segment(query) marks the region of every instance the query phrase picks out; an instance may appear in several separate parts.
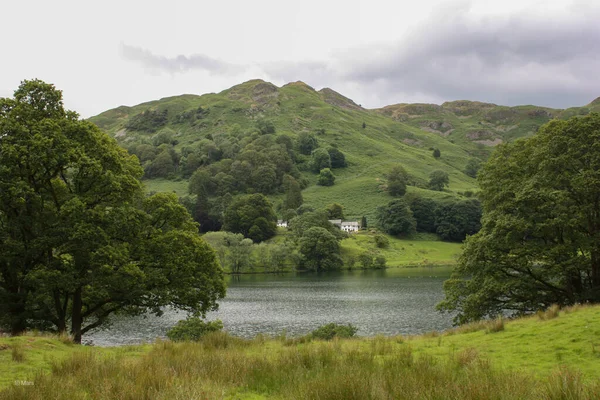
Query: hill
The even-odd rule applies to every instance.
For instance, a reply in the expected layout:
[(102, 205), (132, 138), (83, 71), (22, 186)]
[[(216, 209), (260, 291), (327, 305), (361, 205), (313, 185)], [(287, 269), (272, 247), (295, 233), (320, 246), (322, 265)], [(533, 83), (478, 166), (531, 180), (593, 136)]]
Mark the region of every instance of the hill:
[(437, 134), (454, 143), (470, 149), (474, 146), (485, 154), (486, 148), (492, 148), (498, 144), (534, 134), (540, 126), (555, 118), (564, 119), (579, 115), (585, 115), (591, 112), (600, 112), (600, 97), (586, 106), (564, 109), (555, 109), (530, 105), (510, 107), (493, 104), (467, 100), (447, 102), (441, 105), (431, 104), (399, 104), (387, 106), (374, 111), (423, 130)]
[(599, 372), (598, 353), (600, 333), (600, 308), (596, 306), (579, 306), (559, 311), (552, 309), (538, 315), (506, 322), (490, 321), (464, 326), (452, 331), (413, 337), (380, 337), (337, 340), (326, 342), (304, 338), (258, 338), (245, 340), (218, 333), (206, 336), (198, 343), (158, 342), (152, 345), (117, 348), (89, 348), (46, 337), (0, 338), (0, 389), (0, 399), (97, 398), (223, 398), (250, 399), (287, 398), (349, 399), (428, 398), (461, 399), (595, 399), (600, 389), (596, 378)]
[[(467, 161), (478, 153), (478, 149), (455, 143), (438, 134), (390, 117), (378, 111), (366, 110), (351, 100), (328, 88), (317, 91), (302, 82), (295, 82), (279, 87), (260, 80), (252, 80), (236, 86), (217, 94), (175, 96), (130, 107), (119, 107), (89, 119), (117, 139), (121, 145), (131, 149), (132, 145), (142, 143), (150, 145), (160, 132), (170, 131), (176, 143), (174, 149), (181, 154), (196, 146), (208, 147), (213, 144), (223, 153), (218, 159), (233, 158), (233, 153), (258, 134), (257, 124), (265, 120), (274, 124), (276, 137), (287, 136), (295, 141), (300, 133), (314, 133), (322, 148), (336, 147), (346, 156), (347, 168), (334, 169), (335, 185), (326, 187), (316, 185), (316, 175), (302, 167), (309, 157), (300, 155), (296, 161), (302, 175), (307, 178), (308, 185), (303, 192), (305, 203), (320, 208), (332, 202), (339, 202), (345, 206), (349, 218), (373, 217), (375, 208), (392, 200), (385, 190), (385, 175), (394, 164), (401, 163), (413, 179), (408, 191), (446, 199), (456, 198), (459, 192), (476, 189), (476, 181), (463, 173)], [(446, 170), (450, 176), (450, 190), (445, 192), (427, 193), (426, 184), (430, 173), (438, 169)], [(173, 179), (146, 179), (149, 190), (174, 190), (182, 194), (186, 189), (186, 178), (177, 180)], [(431, 155), (434, 148), (440, 149), (441, 157), (437, 160)], [(226, 142), (230, 150), (218, 146)], [(142, 162), (149, 162), (142, 154)], [(277, 201), (277, 193), (270, 194)]]
[[(287, 136), (294, 140), (302, 133), (315, 133), (322, 148), (335, 147), (346, 155), (347, 168), (333, 170), (336, 176), (335, 185), (326, 187), (316, 185), (316, 175), (300, 168), (308, 183), (303, 192), (305, 203), (320, 208), (333, 202), (344, 204), (348, 218), (373, 217), (375, 208), (392, 200), (385, 191), (385, 175), (393, 164), (400, 163), (413, 178), (408, 191), (423, 196), (449, 200), (476, 189), (476, 181), (464, 173), (467, 162), (474, 157), (485, 159), (495, 145), (533, 134), (539, 126), (554, 118), (564, 118), (600, 110), (599, 98), (586, 106), (562, 110), (533, 106), (509, 107), (471, 101), (455, 101), (442, 104), (397, 104), (369, 111), (328, 87), (318, 91), (302, 82), (295, 82), (279, 87), (261, 80), (252, 80), (215, 94), (175, 96), (145, 103), (132, 107), (118, 107), (89, 119), (117, 139), (121, 145), (130, 149), (136, 144), (157, 144), (156, 136), (165, 130), (173, 136), (174, 149), (180, 154), (179, 164), (185, 164), (185, 158), (191, 148), (216, 146), (221, 153), (215, 160), (231, 158), (258, 132), (258, 124), (265, 120), (273, 124), (277, 136)], [(184, 194), (187, 190), (187, 177), (182, 178), (176, 173), (164, 178), (146, 179), (149, 190), (159, 191), (166, 190)], [(450, 188), (444, 192), (429, 192), (426, 184), (430, 173), (438, 168), (450, 174)], [(437, 159), (431, 156), (434, 148), (441, 150), (441, 157)], [(147, 164), (151, 158), (141, 155), (142, 162)], [(280, 198), (275, 191), (270, 195), (276, 200)], [(298, 165), (308, 160), (300, 158)]]
[[(531, 135), (542, 125), (554, 118), (566, 118), (600, 110), (600, 98), (583, 107), (562, 110), (533, 106), (508, 107), (473, 101), (455, 101), (442, 104), (400, 104), (369, 110), (330, 88), (317, 90), (300, 81), (279, 87), (261, 80), (251, 80), (218, 93), (174, 96), (129, 107), (123, 106), (103, 113), (90, 119), (140, 159), (145, 170), (145, 183), (149, 191), (172, 191), (180, 195), (204, 231), (220, 229), (224, 209), (235, 195), (260, 192), (270, 197), (280, 218), (291, 219), (289, 208), (284, 201), (286, 189), (292, 180), (297, 182), (306, 206), (322, 210), (334, 202), (343, 205), (346, 219), (359, 221), (365, 216), (370, 228), (377, 227), (376, 210), (394, 199), (387, 191), (387, 175), (394, 166), (401, 165), (408, 175), (407, 195), (410, 202), (417, 198), (434, 200), (421, 205), (421, 218), (429, 218), (429, 228), (423, 228), (411, 202), (419, 233), (436, 233), (446, 240), (458, 241), (480, 229), (446, 229), (446, 233), (456, 231), (461, 233), (452, 238), (441, 234), (438, 227), (449, 221), (465, 221), (465, 215), (457, 215), (466, 207), (452, 207), (477, 194), (476, 169), (498, 144)], [(452, 263), (459, 248), (429, 241), (431, 236), (416, 242), (415, 257), (404, 251), (415, 244), (391, 238), (391, 250), (374, 249), (372, 240), (344, 241), (344, 260), (352, 259), (362, 252), (384, 253), (392, 266), (410, 263)], [(449, 174), (449, 186), (442, 190), (430, 190), (429, 175), (437, 169)], [(335, 177), (334, 185), (318, 185), (319, 170), (330, 166)]]

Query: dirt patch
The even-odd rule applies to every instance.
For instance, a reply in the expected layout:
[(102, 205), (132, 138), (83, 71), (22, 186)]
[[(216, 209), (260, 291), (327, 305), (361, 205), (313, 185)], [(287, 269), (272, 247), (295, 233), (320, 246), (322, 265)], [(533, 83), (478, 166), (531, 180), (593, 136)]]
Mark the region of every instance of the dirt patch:
[(450, 123), (443, 121), (424, 121), (421, 126), (421, 129), (433, 133), (435, 133), (441, 136), (446, 137), (454, 130), (452, 125)]
[(471, 131), (466, 133), (466, 137), (471, 140), (475, 140), (490, 139), (494, 138), (495, 134), (491, 131), (487, 130), (474, 130), (476, 131)]
[(126, 129), (122, 128), (124, 129), (121, 129), (115, 133), (115, 137), (125, 137), (126, 135), (126, 131), (127, 133)]
[(254, 86), (252, 90), (252, 94), (251, 94), (253, 101), (259, 104), (263, 105), (269, 102), (273, 99), (277, 99), (279, 95), (278, 88), (274, 85), (268, 82), (263, 82)]

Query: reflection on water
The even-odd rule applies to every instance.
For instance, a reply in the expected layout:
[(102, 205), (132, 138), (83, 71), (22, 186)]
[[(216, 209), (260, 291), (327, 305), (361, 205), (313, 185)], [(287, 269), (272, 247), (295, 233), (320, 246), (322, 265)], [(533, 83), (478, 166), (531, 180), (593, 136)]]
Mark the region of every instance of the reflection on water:
[[(355, 325), (360, 336), (408, 334), (417, 334), (435, 330), (442, 330), (451, 327), (451, 317), (437, 312), (434, 306), (443, 298), (442, 287), (443, 281), (449, 277), (450, 268), (405, 268), (388, 270), (317, 273), (302, 273), (278, 275), (244, 275), (229, 278), (227, 296), (220, 304), (219, 311), (210, 313), (208, 319), (221, 319), (227, 331), (234, 335), (245, 337), (252, 337), (259, 333), (275, 335), (285, 332), (290, 336), (302, 335), (326, 323), (332, 322)], [(167, 310), (163, 316), (117, 318), (109, 329), (88, 335), (85, 339), (91, 339), (95, 345), (120, 345), (150, 341), (163, 336), (167, 330), (179, 320), (185, 318), (185, 314)]]

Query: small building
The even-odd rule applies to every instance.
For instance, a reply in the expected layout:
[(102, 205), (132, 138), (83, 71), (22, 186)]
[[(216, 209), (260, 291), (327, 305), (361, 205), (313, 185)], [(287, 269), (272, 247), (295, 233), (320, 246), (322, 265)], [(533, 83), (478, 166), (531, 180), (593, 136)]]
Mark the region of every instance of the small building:
[(341, 229), (342, 224), (342, 220), (340, 219), (336, 219), (334, 220), (328, 220), (329, 222), (335, 226), (336, 226)]
[(345, 221), (341, 223), (341, 230), (342, 230), (349, 233), (352, 232), (357, 232), (360, 228), (360, 226), (358, 222), (354, 221)]
[(348, 232), (355, 232), (359, 231), (360, 227), (360, 226), (359, 222), (355, 221), (342, 221), (341, 219), (337, 219), (335, 220), (329, 220), (329, 222), (343, 231)]
[(282, 227), (287, 228), (288, 226), (288, 222), (283, 220), (278, 220), (277, 223), (277, 227)]

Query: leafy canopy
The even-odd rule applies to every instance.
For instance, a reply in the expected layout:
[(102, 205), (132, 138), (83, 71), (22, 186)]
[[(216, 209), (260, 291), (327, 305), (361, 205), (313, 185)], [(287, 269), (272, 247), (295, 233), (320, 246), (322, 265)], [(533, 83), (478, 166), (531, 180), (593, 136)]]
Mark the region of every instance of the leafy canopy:
[(520, 314), (547, 308), (552, 304), (567, 305), (582, 302), (600, 302), (600, 114), (593, 113), (587, 116), (563, 121), (555, 120), (543, 126), (535, 136), (499, 147), (478, 174), (483, 208), (482, 230), (467, 239), (463, 253), (452, 277), (444, 286), (446, 298), (438, 307), (443, 310), (458, 311), (456, 322), (461, 323), (508, 312)]
[(79, 342), (83, 334), (106, 323), (113, 312), (137, 314), (149, 311), (160, 314), (161, 308), (168, 305), (196, 314), (216, 308), (216, 302), (225, 292), (222, 273), (210, 248), (198, 237), (196, 225), (174, 195), (162, 194), (144, 198), (140, 178), (143, 173), (138, 161), (92, 124), (78, 119), (78, 114), (64, 109), (61, 92), (52, 85), (35, 80), (22, 82), (12, 99), (0, 99), (0, 249), (0, 326), (16, 334), (32, 327), (66, 332), (69, 324), (74, 339)]

